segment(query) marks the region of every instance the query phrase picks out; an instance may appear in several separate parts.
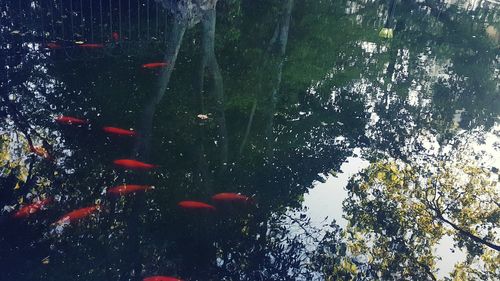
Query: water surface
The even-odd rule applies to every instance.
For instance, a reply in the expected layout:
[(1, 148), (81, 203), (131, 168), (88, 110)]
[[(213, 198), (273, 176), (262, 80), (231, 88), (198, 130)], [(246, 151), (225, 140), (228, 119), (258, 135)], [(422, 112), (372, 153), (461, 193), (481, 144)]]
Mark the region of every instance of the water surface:
[[(499, 280), (499, 199), (498, 176), (499, 157), (500, 7), (495, 1), (346, 1), (240, 0), (202, 1), (187, 10), (168, 0), (164, 4), (153, 1), (0, 1), (1, 98), (0, 115), (0, 280), (137, 280), (156, 275), (172, 276), (185, 280)], [(52, 224), (69, 211), (98, 204), (99, 212), (63, 227)], [(22, 206), (45, 198), (54, 198), (54, 203), (23, 219), (12, 217)], [(154, 185), (154, 190), (114, 197), (105, 191), (122, 184)], [(218, 205), (210, 197), (221, 192), (241, 193), (252, 199), (242, 204)], [(128, 171), (113, 164), (113, 160), (127, 158), (154, 164), (159, 167), (145, 171)], [(187, 199), (213, 204), (218, 211), (185, 211), (176, 204)], [(103, 132), (104, 125), (135, 130), (137, 137), (114, 136)], [(54, 119), (62, 115), (89, 120), (88, 125), (60, 124)], [(167, 66), (155, 69), (141, 67), (150, 62), (167, 62)], [(35, 147), (48, 153), (33, 153)]]

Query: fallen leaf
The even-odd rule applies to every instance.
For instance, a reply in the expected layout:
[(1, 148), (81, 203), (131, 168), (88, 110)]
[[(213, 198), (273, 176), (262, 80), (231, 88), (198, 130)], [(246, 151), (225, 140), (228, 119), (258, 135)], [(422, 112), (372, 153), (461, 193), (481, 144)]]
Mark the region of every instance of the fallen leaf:
[(204, 114), (198, 114), (197, 117), (198, 118), (201, 120), (205, 120), (209, 119), (208, 115)]

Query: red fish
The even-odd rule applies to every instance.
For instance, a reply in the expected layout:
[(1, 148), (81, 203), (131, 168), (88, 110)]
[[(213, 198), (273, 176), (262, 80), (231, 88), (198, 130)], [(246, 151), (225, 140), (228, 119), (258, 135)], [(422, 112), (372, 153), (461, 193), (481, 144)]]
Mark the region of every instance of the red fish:
[(25, 206), (18, 210), (13, 216), (15, 218), (26, 218), (35, 213), (46, 207), (48, 205), (52, 203), (52, 198), (46, 198)]
[(120, 37), (118, 32), (112, 32), (112, 37), (115, 42), (118, 41), (119, 41)]
[(102, 48), (105, 46), (102, 44), (97, 44), (89, 43), (85, 43), (87, 44), (83, 44), (77, 45), (81, 48), (92, 49), (97, 49)]
[(150, 276), (152, 277), (147, 277), (142, 280), (144, 281), (182, 281), (182, 280), (177, 278), (165, 276)]
[(47, 43), (46, 46), (49, 49), (60, 49), (61, 47), (62, 46), (56, 43), (50, 42), (51, 43)]
[(244, 195), (239, 194), (235, 193), (220, 193), (213, 196), (212, 195), (212, 200), (217, 202), (234, 203), (250, 203), (254, 200), (253, 199)]
[(43, 158), (48, 160), (52, 160), (52, 158), (45, 148), (42, 146), (34, 146), (30, 145), (29, 147), (31, 152)]
[(121, 185), (108, 189), (107, 193), (109, 194), (116, 195), (120, 195), (132, 193), (142, 191), (146, 191), (154, 189), (154, 187), (153, 186), (143, 185), (130, 185), (124, 184), (126, 185)]
[(61, 124), (70, 125), (81, 125), (88, 124), (88, 121), (86, 120), (81, 119), (73, 117), (67, 116), (59, 116), (55, 118), (55, 121)]
[(153, 63), (150, 63), (144, 64), (143, 63), (142, 68), (149, 69), (153, 69), (160, 68), (164, 67), (168, 65), (168, 63), (164, 62), (157, 62)]
[(112, 161), (114, 164), (123, 168), (135, 170), (148, 170), (153, 169), (159, 167), (156, 165), (150, 164), (130, 159), (120, 159)]
[(94, 213), (98, 211), (100, 209), (100, 205), (94, 205), (92, 206), (91, 206), (75, 210), (68, 213), (61, 217), (55, 224), (64, 224), (79, 220), (89, 216)]
[(184, 209), (197, 210), (207, 210), (214, 211), (217, 209), (213, 206), (202, 202), (194, 201), (182, 201), (178, 203), (178, 206)]
[(103, 131), (107, 133), (122, 136), (136, 136), (137, 133), (136, 132), (132, 130), (128, 130), (115, 127), (103, 127)]

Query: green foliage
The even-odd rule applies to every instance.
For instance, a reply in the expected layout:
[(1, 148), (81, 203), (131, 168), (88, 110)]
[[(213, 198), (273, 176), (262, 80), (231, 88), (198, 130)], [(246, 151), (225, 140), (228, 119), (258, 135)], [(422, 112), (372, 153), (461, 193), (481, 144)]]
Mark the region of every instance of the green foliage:
[(23, 136), (21, 133), (15, 132), (4, 134), (0, 135), (0, 177), (6, 178), (11, 174), (15, 175), (19, 182), (16, 186), (16, 188), (19, 188), (19, 183), (24, 183), (28, 180), (29, 168), (27, 158), (29, 151), (27, 140)]
[(446, 234), (453, 236), (457, 246), (465, 250), (467, 254), (467, 260), (457, 265), (452, 277), (456, 280), (468, 280), (474, 276), (480, 276), (486, 280), (496, 280), (500, 273), (496, 266), (500, 252), (491, 249), (487, 243), (499, 244), (499, 239), (495, 232), (500, 228), (498, 217), (499, 209), (497, 204), (499, 197), (496, 181), (492, 180), (489, 171), (463, 163), (443, 163), (431, 173), (432, 167), (419, 169), (409, 164), (391, 161), (381, 161), (372, 165), (354, 178), (348, 186), (349, 196), (344, 203), (345, 217), (350, 222), (345, 232), (348, 253), (340, 259), (330, 261), (335, 276), (353, 257), (365, 256), (368, 261), (360, 263), (352, 276), (378, 277), (387, 280), (415, 279), (420, 275), (419, 280), (435, 279), (437, 257), (432, 250)]

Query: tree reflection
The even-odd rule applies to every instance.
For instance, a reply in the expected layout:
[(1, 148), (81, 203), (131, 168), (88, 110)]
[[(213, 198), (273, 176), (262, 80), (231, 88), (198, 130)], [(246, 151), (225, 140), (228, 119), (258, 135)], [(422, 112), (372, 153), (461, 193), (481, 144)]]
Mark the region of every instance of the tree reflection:
[[(2, 104), (0, 116), (8, 121), (1, 126), (0, 156), (1, 170), (1, 206), (14, 206), (4, 210), (2, 226), (0, 262), (6, 265), (0, 279), (31, 280), (62, 280), (78, 278), (88, 280), (141, 280), (145, 275), (168, 274), (192, 280), (433, 280), (438, 278), (434, 248), (444, 236), (451, 235), (459, 248), (467, 249), (468, 259), (455, 267), (452, 278), (497, 279), (496, 262), (498, 258), (498, 195), (485, 170), (443, 157), (444, 145), (458, 142), (460, 130), (470, 131), (482, 125), (485, 132), (494, 126), (498, 110), (498, 57), (494, 40), (482, 28), (499, 22), (492, 10), (469, 12), (424, 1), (388, 1), (390, 5), (368, 1), (275, 1), (160, 1), (172, 13), (167, 49), (161, 54), (143, 54), (137, 57), (102, 58), (77, 64), (27, 46), (38, 44), (12, 35), (8, 24), (0, 27), (2, 37), (13, 44), (2, 57), (9, 70), (1, 85)], [(300, 208), (313, 183), (339, 171), (342, 164), (359, 146), (375, 163), (352, 180), (344, 206), (349, 225), (345, 230), (334, 223), (321, 229), (314, 228)], [(188, 199), (206, 201), (217, 192), (241, 192), (254, 198), (256, 206), (222, 208), (218, 214), (188, 214), (175, 207), (178, 201)], [(28, 201), (40, 194), (58, 197), (58, 204), (40, 217), (23, 223), (8, 219), (20, 200)], [(63, 213), (99, 200), (104, 210), (97, 216), (57, 234), (49, 225)], [(112, 159), (129, 156), (159, 164), (158, 171), (140, 174), (113, 170)], [(154, 192), (117, 198), (105, 197), (104, 189), (126, 182), (156, 185)], [(137, 127), (141, 137), (136, 142), (102, 136), (101, 125)], [(94, 122), (87, 128), (56, 127), (50, 118), (60, 113), (86, 116)], [(157, 75), (136, 70), (139, 64), (158, 55), (170, 64)], [(29, 145), (44, 145), (57, 160), (52, 163), (28, 154)], [(390, 41), (377, 37), (381, 26), (395, 26), (395, 36)], [(208, 115), (208, 120), (198, 120), (199, 113)], [(194, 4), (186, 10), (182, 3)], [(48, 256), (49, 264), (39, 262)]]
[(222, 167), (226, 167), (228, 160), (228, 141), (225, 110), (225, 100), (224, 95), (222, 74), (215, 55), (215, 45), (216, 13), (216, 9), (210, 9), (203, 15), (202, 24), (202, 59), (200, 70), (200, 97), (202, 106), (201, 109), (203, 113), (205, 113), (203, 92), (205, 91), (204, 86), (205, 88), (205, 70), (208, 69), (208, 74), (211, 79), (213, 90), (208, 93), (215, 96), (216, 119), (218, 124), (218, 139), (220, 143), (221, 150), (220, 155), (220, 163)]
[(373, 165), (354, 179), (348, 187), (349, 196), (343, 204), (349, 224), (347, 230), (350, 254), (354, 257), (360, 255), (365, 256), (363, 267), (354, 272), (367, 276), (377, 276), (385, 280), (411, 279), (417, 277), (422, 280), (427, 279), (436, 280), (435, 273), (436, 257), (432, 250), (444, 235), (453, 235), (458, 247), (466, 247), (468, 256), (467, 263), (474, 268), (473, 261), (478, 257), (486, 264), (484, 270), (477, 274), (489, 280), (495, 279), (498, 274), (490, 263), (498, 257), (498, 240), (495, 235), (498, 224), (496, 217), (498, 213), (496, 182), (491, 180), (488, 173), (481, 169), (462, 163), (445, 163), (436, 170), (430, 168), (417, 170), (409, 164), (399, 164), (395, 162), (380, 162)]

